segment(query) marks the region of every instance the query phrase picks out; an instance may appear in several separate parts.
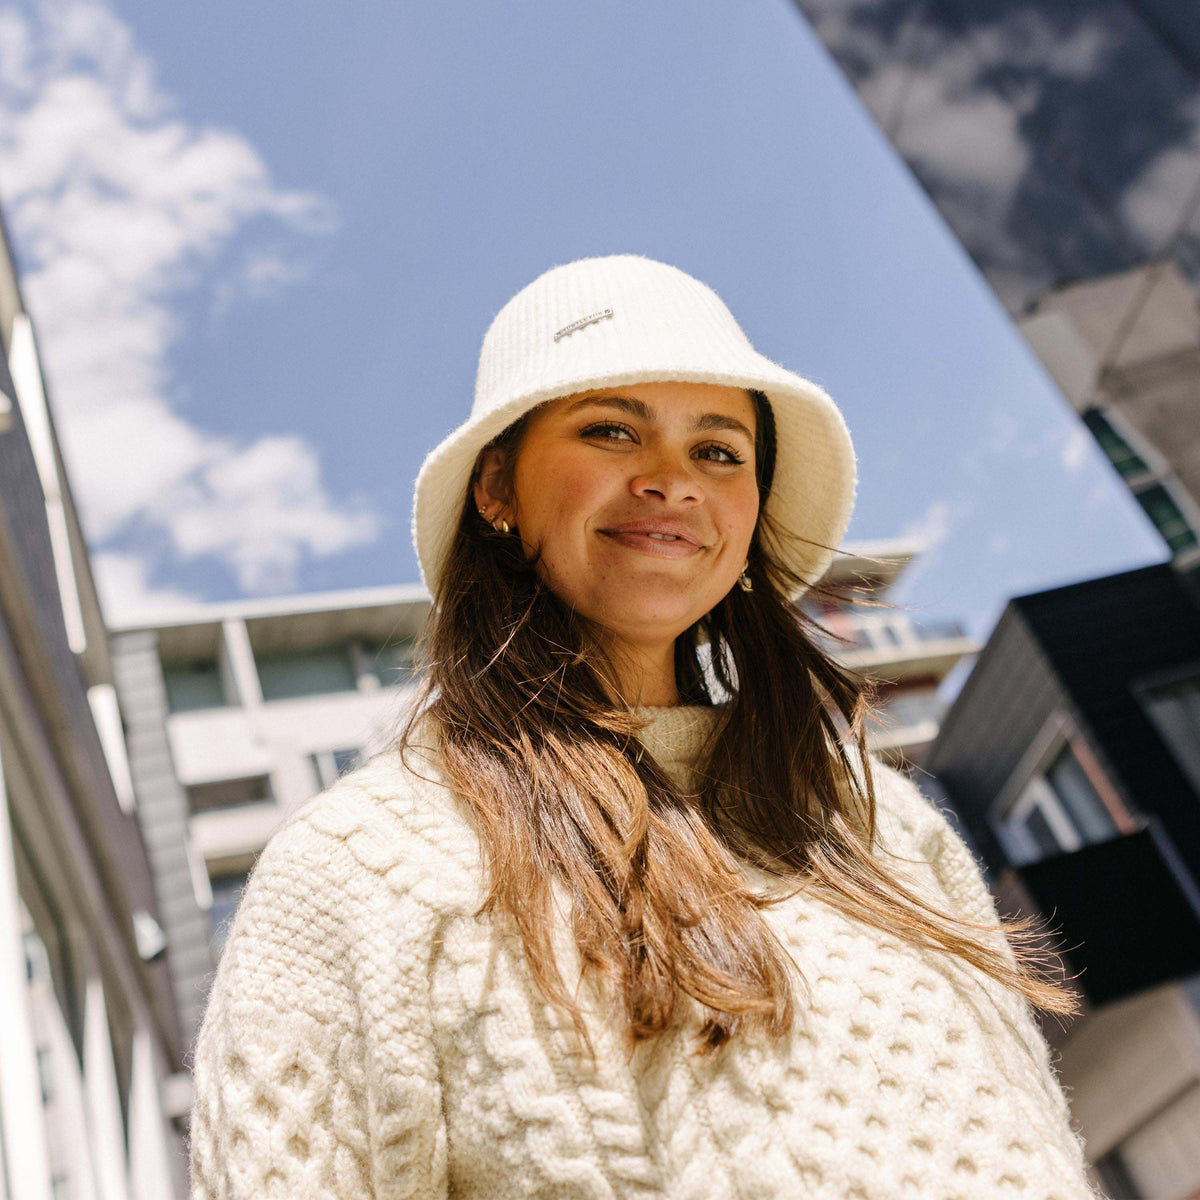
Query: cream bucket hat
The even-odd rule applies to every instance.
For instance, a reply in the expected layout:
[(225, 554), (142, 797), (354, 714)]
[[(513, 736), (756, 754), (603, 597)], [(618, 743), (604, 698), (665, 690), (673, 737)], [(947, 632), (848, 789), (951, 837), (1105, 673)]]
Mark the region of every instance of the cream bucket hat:
[(848, 525), (855, 493), (855, 455), (841, 412), (822, 388), (757, 353), (727, 308), (711, 289), (677, 268), (634, 254), (583, 259), (550, 269), (510, 299), (494, 319), (483, 340), (471, 416), (428, 455), (416, 477), (412, 534), (425, 585), (434, 594), (459, 521), (477, 455), (494, 437), (539, 403), (564, 395), (611, 386), (665, 380), (719, 384), (763, 391), (772, 406), (776, 429), (776, 465), (765, 510), (792, 535), (781, 548), (788, 565), (810, 586), (823, 576)]

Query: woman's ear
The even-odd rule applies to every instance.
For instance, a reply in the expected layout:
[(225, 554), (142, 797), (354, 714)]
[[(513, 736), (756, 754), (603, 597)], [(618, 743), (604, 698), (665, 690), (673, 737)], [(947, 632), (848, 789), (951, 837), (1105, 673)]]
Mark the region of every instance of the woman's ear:
[(504, 518), (512, 523), (511, 502), (511, 480), (508, 451), (499, 447), (492, 447), (481, 452), (473, 489), (474, 500), (477, 508), (486, 511), (490, 522)]

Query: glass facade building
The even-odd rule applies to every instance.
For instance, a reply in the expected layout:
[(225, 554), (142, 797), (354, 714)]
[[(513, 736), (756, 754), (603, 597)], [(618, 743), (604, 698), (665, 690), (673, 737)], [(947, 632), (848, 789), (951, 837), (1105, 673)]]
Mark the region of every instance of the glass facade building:
[(802, 12), (1105, 452), (1178, 563), (1200, 564), (1200, 314), (1200, 18), (1194, 3), (1137, 0), (795, 0)]

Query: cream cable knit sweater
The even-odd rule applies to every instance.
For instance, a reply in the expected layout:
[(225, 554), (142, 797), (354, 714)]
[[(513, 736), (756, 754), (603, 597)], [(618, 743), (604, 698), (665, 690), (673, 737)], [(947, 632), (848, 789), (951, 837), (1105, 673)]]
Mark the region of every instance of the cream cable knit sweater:
[[(1023, 1001), (963, 964), (839, 916), (820, 901), (803, 895), (764, 911), (805, 974), (794, 1032), (777, 1044), (735, 1043), (714, 1060), (689, 1056), (691, 1030), (623, 1054), (620, 1029), (599, 1016), (589, 1019), (600, 1062), (594, 1077), (572, 1057), (569, 1024), (551, 1012), (530, 984), (518, 945), (472, 914), (481, 899), (478, 843), (445, 786), (418, 778), (386, 751), (308, 803), (271, 840), (252, 875), (218, 970), (196, 1050), (191, 1128), (192, 1200), (516, 1200), (748, 1199), (867, 1200), (1082, 1200), (1094, 1197), (1045, 1044)], [(937, 901), (971, 918), (995, 920), (990, 896), (965, 845), (911, 783), (889, 768), (877, 767), (881, 838), (900, 857), (888, 861)], [(713, 717), (711, 709), (656, 709), (642, 740), (676, 778), (684, 778)]]

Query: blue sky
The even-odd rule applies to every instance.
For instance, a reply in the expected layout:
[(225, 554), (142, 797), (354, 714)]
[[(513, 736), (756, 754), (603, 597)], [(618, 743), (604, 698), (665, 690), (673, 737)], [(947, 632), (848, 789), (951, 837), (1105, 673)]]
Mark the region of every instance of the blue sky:
[(637, 251), (678, 265), (716, 288), (762, 352), (825, 385), (844, 410), (859, 454), (860, 486), (851, 539), (922, 536), (929, 547), (895, 594), (920, 615), (964, 618), (973, 634), (986, 637), (1007, 596), (1164, 559), (1161, 543), (788, 0), (592, 5), (404, 5), (388, 2), (168, 5), (142, 0), (0, 4), (0, 188), (53, 391), (55, 410), (107, 607), (118, 618), (173, 601), (416, 581), (409, 531), (411, 484), (424, 454), (468, 412), (479, 341), (503, 301), (549, 266), (588, 254)]

